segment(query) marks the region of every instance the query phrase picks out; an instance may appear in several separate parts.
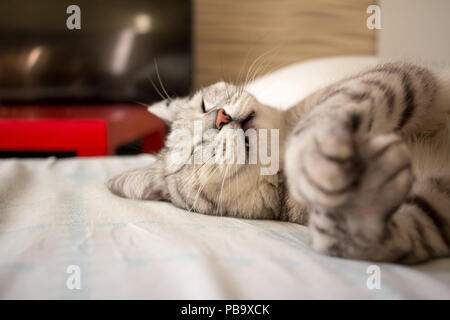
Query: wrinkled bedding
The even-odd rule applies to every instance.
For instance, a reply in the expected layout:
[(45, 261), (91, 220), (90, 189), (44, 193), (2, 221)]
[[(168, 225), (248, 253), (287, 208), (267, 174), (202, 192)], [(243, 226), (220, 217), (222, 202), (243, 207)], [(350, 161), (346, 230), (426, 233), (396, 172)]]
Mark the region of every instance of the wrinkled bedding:
[[(317, 254), (308, 247), (308, 233), (306, 227), (285, 222), (237, 219), (202, 215), (176, 208), (169, 203), (161, 202), (127, 200), (112, 195), (104, 185), (106, 178), (127, 169), (148, 164), (155, 159), (148, 155), (122, 157), (26, 160), (10, 159), (0, 161), (0, 298), (82, 299), (87, 298), (111, 299), (313, 299), (318, 298), (363, 299), (450, 298), (450, 259), (442, 259), (412, 267), (390, 264), (376, 264), (380, 272), (380, 288), (367, 287), (372, 263), (340, 259)], [(313, 83), (316, 75), (304, 70), (323, 70), (310, 65), (302, 64), (281, 70), (250, 88), (264, 102), (285, 108), (309, 92), (306, 83)], [(279, 87), (280, 97), (277, 101), (260, 89), (280, 80), (304, 81), (305, 85), (300, 93), (294, 86)], [(70, 290), (67, 285), (71, 265), (79, 268), (80, 289)], [(370, 64), (374, 60), (367, 58), (349, 58), (346, 64)], [(345, 63), (341, 60), (334, 64), (342, 69)], [(333, 67), (329, 62), (326, 71)]]
[[(308, 236), (306, 228), (296, 224), (272, 221), (262, 221), (206, 216), (179, 209), (168, 203), (122, 199), (109, 193), (103, 184), (106, 178), (125, 169), (147, 164), (154, 160), (151, 156), (135, 156), (85, 159), (3, 160), (0, 164), (0, 298), (119, 298), (235, 299), (368, 298), (450, 298), (450, 259), (442, 259), (418, 266), (408, 267), (390, 264), (379, 264), (381, 276), (381, 288), (370, 290), (367, 286), (369, 263), (345, 260), (319, 255), (307, 246)], [(81, 290), (69, 290), (65, 284), (69, 276), (66, 272), (70, 265), (80, 266), (81, 275)]]

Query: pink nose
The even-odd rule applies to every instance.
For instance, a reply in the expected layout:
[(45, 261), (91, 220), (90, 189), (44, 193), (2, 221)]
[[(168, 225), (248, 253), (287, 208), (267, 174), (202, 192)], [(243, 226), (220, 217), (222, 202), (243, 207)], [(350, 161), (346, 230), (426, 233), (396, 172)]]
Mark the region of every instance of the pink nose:
[(220, 109), (218, 112), (216, 120), (216, 128), (220, 130), (223, 126), (224, 125), (228, 123), (232, 120), (230, 116), (225, 113), (224, 109)]

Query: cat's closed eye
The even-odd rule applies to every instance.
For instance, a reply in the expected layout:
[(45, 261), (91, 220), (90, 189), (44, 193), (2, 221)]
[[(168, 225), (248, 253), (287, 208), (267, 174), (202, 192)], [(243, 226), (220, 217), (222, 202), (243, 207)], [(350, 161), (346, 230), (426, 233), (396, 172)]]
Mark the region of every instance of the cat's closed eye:
[(202, 104), (201, 105), (203, 113), (206, 113), (206, 108), (204, 100), (202, 100)]

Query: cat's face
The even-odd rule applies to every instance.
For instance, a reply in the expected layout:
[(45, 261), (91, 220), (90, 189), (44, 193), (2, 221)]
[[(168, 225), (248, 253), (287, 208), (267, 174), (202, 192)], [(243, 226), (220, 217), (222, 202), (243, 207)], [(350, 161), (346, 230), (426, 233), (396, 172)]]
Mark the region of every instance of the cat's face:
[[(223, 214), (226, 210), (228, 215), (233, 215), (233, 212), (252, 212), (256, 210), (264, 211), (264, 197), (272, 198), (276, 197), (275, 190), (270, 190), (265, 184), (277, 184), (279, 165), (282, 161), (281, 157), (284, 138), (284, 125), (282, 112), (259, 103), (251, 94), (231, 84), (221, 82), (202, 89), (188, 97), (162, 101), (149, 107), (149, 111), (166, 121), (170, 129), (163, 149), (160, 153), (158, 159), (164, 172), (169, 200), (180, 207), (204, 213)], [(267, 155), (265, 160), (260, 157)]]

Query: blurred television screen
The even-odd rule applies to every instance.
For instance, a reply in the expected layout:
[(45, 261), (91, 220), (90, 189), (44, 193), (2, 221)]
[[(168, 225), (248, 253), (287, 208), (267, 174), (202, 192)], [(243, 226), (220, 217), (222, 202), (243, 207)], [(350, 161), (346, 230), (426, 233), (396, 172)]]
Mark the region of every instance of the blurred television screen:
[(80, 9), (79, 16), (80, 28), (69, 29), (73, 12), (67, 9), (74, 1), (58, 0), (17, 0), (0, 2), (0, 11), (3, 15), (0, 19), (0, 103), (69, 103), (92, 102), (136, 102), (149, 103), (159, 98), (152, 82), (161, 89), (159, 77), (170, 95), (186, 95), (191, 88), (191, 1), (143, 0), (133, 0), (121, 1), (80, 0), (76, 3)]

